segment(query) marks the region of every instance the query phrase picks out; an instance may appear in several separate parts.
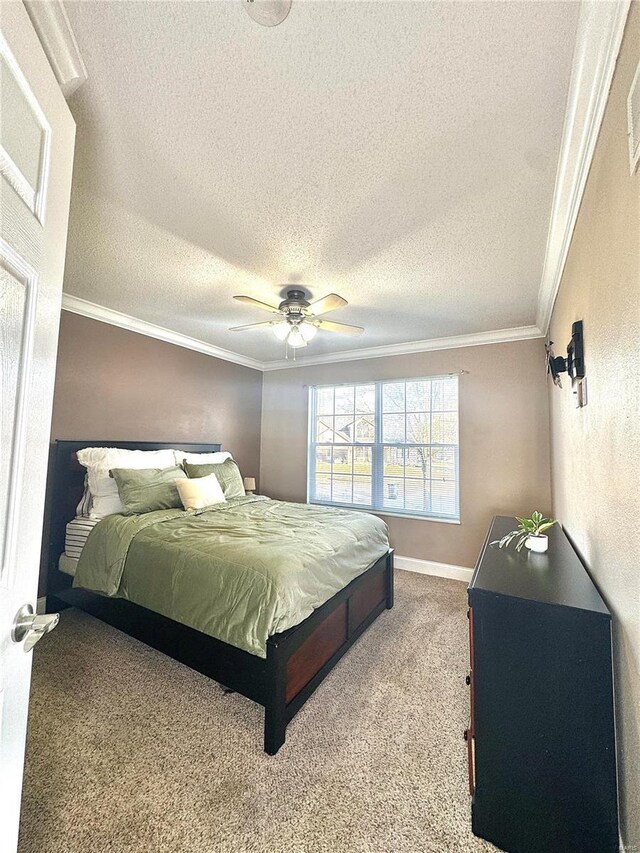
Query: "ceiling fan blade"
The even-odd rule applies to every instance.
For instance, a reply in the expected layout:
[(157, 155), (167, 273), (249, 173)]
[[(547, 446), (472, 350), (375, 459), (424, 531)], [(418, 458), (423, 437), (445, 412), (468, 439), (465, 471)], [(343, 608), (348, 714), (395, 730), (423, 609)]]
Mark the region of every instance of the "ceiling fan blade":
[(240, 331), (251, 330), (261, 328), (271, 327), (278, 324), (278, 321), (266, 321), (262, 322), (234, 327), (227, 329), (230, 331)]
[(331, 332), (346, 334), (352, 336), (359, 336), (364, 332), (364, 328), (352, 325), (323, 320), (317, 320), (312, 324), (317, 326), (320, 330)]
[(307, 310), (312, 316), (316, 316), (324, 314), (348, 304), (348, 301), (336, 294), (332, 293), (312, 303)]
[(251, 297), (247, 296), (239, 295), (241, 296), (234, 296), (234, 299), (238, 300), (238, 301), (258, 307), (271, 313), (280, 313), (278, 308), (267, 304), (257, 300)]

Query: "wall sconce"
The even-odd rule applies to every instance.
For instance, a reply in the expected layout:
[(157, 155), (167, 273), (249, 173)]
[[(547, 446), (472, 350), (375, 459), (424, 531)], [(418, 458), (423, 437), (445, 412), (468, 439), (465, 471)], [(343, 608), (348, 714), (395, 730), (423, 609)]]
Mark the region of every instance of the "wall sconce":
[(567, 348), (567, 357), (553, 355), (553, 341), (549, 341), (545, 346), (547, 365), (547, 374), (551, 376), (555, 385), (562, 387), (560, 374), (567, 372), (571, 380), (573, 393), (575, 394), (577, 407), (583, 407), (586, 403), (586, 379), (584, 358), (583, 321), (579, 320), (572, 324), (572, 336)]

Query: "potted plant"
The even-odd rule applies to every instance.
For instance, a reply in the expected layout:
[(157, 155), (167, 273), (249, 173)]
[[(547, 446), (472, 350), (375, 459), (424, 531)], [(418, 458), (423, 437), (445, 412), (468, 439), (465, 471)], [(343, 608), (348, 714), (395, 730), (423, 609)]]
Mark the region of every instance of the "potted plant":
[(552, 519), (543, 517), (542, 513), (535, 510), (530, 518), (517, 517), (518, 528), (508, 533), (499, 540), (490, 544), (497, 545), (501, 548), (508, 547), (514, 540), (516, 549), (519, 553), (524, 545), (532, 551), (543, 553), (548, 550), (548, 537), (545, 532), (558, 522)]

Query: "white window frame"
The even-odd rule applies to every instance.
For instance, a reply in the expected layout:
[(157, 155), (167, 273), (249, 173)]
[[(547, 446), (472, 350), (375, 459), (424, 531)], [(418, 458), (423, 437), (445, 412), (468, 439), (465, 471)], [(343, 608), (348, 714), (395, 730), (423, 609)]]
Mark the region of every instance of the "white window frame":
[[(338, 383), (329, 383), (309, 386), (308, 410), (307, 465), (307, 503), (317, 505), (366, 511), (385, 516), (392, 516), (456, 524), (460, 524), (460, 494), (459, 431), (460, 427), (459, 382), (457, 384), (458, 439), (456, 444), (443, 444), (433, 443), (420, 445), (404, 442), (356, 442), (339, 445), (326, 442), (315, 442), (316, 420), (316, 392), (324, 388), (375, 386), (375, 438), (382, 438), (382, 386), (386, 384), (436, 380), (458, 378), (458, 374), (439, 374), (439, 375)], [(390, 447), (405, 449), (419, 446), (437, 448), (451, 448), (454, 452), (455, 478), (455, 509), (453, 514), (444, 514), (433, 512), (404, 511), (384, 507), (382, 501), (384, 449)], [(372, 447), (372, 495), (373, 501), (371, 505), (322, 500), (314, 498), (315, 482), (316, 446)]]

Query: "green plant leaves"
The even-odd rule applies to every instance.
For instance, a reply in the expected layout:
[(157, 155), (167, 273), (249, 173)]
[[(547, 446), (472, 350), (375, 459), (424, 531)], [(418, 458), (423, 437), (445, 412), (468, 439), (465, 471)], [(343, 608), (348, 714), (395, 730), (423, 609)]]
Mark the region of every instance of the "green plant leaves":
[(508, 533), (499, 540), (495, 540), (489, 544), (493, 545), (497, 545), (501, 548), (507, 548), (515, 539), (515, 545), (516, 551), (520, 552), (526, 541), (529, 536), (533, 536), (540, 535), (557, 523), (554, 519), (546, 518), (538, 511), (533, 511), (531, 518), (516, 517), (518, 524), (518, 528)]
[(529, 537), (529, 533), (522, 533), (518, 539), (516, 546), (516, 551), (519, 553), (526, 542)]

